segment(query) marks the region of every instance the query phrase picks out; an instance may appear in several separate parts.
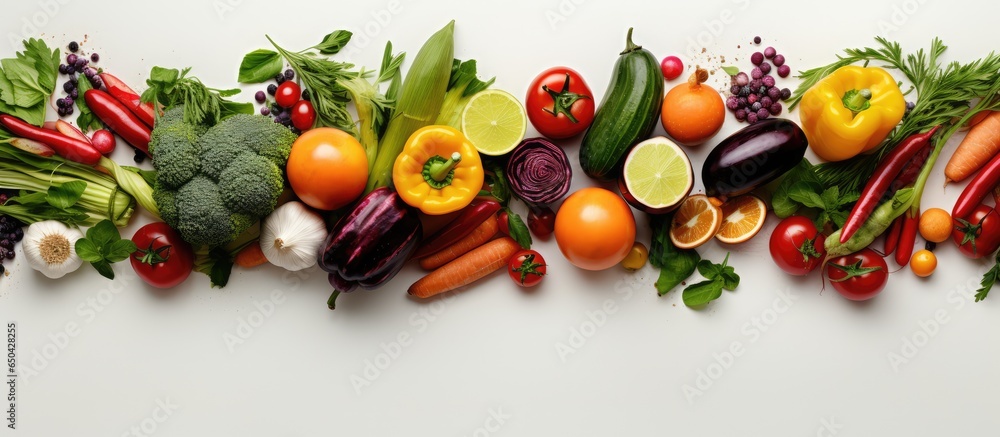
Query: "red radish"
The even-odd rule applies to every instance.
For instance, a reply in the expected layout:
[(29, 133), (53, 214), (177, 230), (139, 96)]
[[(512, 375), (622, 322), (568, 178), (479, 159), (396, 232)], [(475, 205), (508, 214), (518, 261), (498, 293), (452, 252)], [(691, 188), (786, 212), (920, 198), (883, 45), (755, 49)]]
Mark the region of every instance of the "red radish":
[(24, 138), (15, 138), (10, 140), (11, 145), (23, 151), (44, 157), (52, 157), (55, 153), (53, 149), (43, 143), (37, 141)]
[(99, 129), (92, 135), (91, 142), (92, 146), (102, 154), (107, 155), (114, 151), (117, 142), (113, 134), (109, 131), (105, 129)]
[(153, 127), (155, 118), (154, 106), (150, 103), (142, 103), (139, 94), (118, 78), (108, 73), (101, 73), (99, 76), (102, 80), (109, 94), (124, 105), (144, 123), (149, 127)]
[(91, 143), (91, 140), (81, 131), (77, 128), (71, 124), (60, 119), (55, 122), (54, 126), (55, 130), (67, 136), (87, 143)]

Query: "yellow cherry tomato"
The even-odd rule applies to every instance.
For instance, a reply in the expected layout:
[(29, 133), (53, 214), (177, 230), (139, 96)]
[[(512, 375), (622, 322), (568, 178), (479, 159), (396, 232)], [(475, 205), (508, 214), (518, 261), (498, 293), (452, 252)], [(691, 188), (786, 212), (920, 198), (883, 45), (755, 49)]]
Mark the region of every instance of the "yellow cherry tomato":
[(917, 252), (912, 256), (909, 264), (913, 273), (920, 277), (927, 277), (931, 275), (936, 268), (937, 264), (936, 256), (929, 250), (924, 249)]

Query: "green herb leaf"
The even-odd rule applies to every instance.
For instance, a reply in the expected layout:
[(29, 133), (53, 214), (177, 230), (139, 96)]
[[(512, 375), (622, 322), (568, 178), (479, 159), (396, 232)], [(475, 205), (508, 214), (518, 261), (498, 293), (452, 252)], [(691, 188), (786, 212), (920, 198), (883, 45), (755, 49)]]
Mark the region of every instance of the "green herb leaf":
[(730, 76), (734, 76), (738, 75), (739, 71), (739, 68), (735, 66), (726, 66), (722, 67), (722, 69), (726, 74)]
[(93, 263), (103, 261), (103, 255), (100, 248), (92, 241), (85, 238), (78, 239), (75, 244), (75, 249), (78, 256), (84, 261)]
[(222, 248), (216, 248), (209, 253), (212, 260), (212, 266), (209, 274), (211, 286), (221, 288), (225, 287), (228, 283), (234, 263), (232, 255)]
[(154, 66), (151, 70), (150, 75), (146, 82), (149, 87), (141, 96), (140, 100), (145, 103), (156, 102), (163, 105), (164, 109), (169, 109), (178, 105), (184, 105), (184, 120), (191, 124), (214, 125), (223, 119), (235, 114), (253, 114), (253, 105), (249, 103), (237, 103), (224, 99), (239, 93), (240, 89), (229, 89), (223, 90), (208, 88), (197, 77), (187, 77), (191, 68), (186, 68), (181, 71)]
[(129, 258), (130, 255), (138, 250), (137, 246), (130, 240), (126, 239), (121, 239), (111, 243), (108, 248), (105, 258), (110, 262), (114, 263), (122, 261)]
[(85, 237), (76, 241), (75, 249), (82, 260), (87, 261), (103, 276), (109, 279), (114, 279), (114, 272), (110, 265), (127, 259), (137, 248), (131, 240), (122, 240), (118, 230), (110, 220), (105, 219), (88, 229)]
[(86, 103), (84, 96), (86, 92), (93, 88), (89, 80), (78, 80), (77, 87), (80, 98), (75, 100), (79, 113), (76, 120), (77, 125), (82, 132), (87, 132), (103, 128), (103, 123), (92, 111)]
[(723, 285), (721, 281), (713, 280), (706, 280), (686, 287), (683, 291), (682, 298), (685, 305), (691, 307), (702, 306), (720, 297), (722, 293)]
[(313, 47), (321, 53), (327, 55), (333, 55), (338, 53), (350, 40), (352, 36), (352, 32), (344, 30), (337, 30), (325, 36), (322, 42)]
[(511, 238), (515, 240), (523, 249), (531, 249), (532, 239), (529, 230), (519, 215), (508, 208), (504, 208), (508, 216), (508, 226)]
[(55, 89), (60, 58), (58, 49), (52, 50), (40, 39), (31, 38), (23, 41), (24, 51), (16, 53), (16, 58), (0, 59), (0, 112), (16, 116), (33, 125), (40, 126), (44, 123), (48, 99)]
[(243, 83), (259, 83), (264, 82), (273, 78), (280, 73), (284, 64), (281, 55), (274, 51), (262, 49), (257, 49), (245, 55), (239, 68), (238, 82)]
[(683, 250), (676, 248), (669, 237), (669, 229), (672, 215), (656, 216), (650, 219), (653, 234), (650, 246), (649, 263), (660, 270), (658, 278), (654, 285), (659, 295), (663, 296), (679, 285), (694, 273), (699, 263), (700, 255), (694, 250), (689, 249)]
[(490, 188), (487, 193), (496, 199), (498, 203), (505, 207), (508, 205), (511, 195), (511, 193), (505, 176), (503, 167), (499, 164), (493, 161), (488, 161), (485, 166), (491, 171), (485, 175), (486, 185)]
[(55, 208), (64, 209), (70, 208), (78, 202), (87, 187), (87, 182), (80, 180), (76, 180), (64, 183), (58, 186), (53, 186), (48, 189), (46, 195), (46, 202)]
[(796, 213), (801, 205), (790, 198), (793, 185), (800, 181), (813, 182), (817, 182), (811, 170), (812, 166), (807, 159), (803, 158), (798, 165), (784, 175), (772, 194), (772, 207), (776, 215), (780, 218), (785, 218)]
[(979, 302), (986, 298), (988, 294), (1000, 276), (1000, 252), (998, 252), (996, 256), (994, 265), (983, 277), (981, 281), (981, 288), (978, 289), (975, 298), (975, 302)]

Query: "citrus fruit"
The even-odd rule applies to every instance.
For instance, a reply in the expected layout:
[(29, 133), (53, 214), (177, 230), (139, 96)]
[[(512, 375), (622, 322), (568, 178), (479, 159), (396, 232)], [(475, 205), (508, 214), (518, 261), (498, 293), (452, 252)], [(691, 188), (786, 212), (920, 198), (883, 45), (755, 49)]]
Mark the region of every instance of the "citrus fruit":
[(493, 156), (503, 155), (514, 149), (524, 137), (527, 125), (527, 119), (524, 107), (514, 96), (504, 91), (489, 89), (475, 94), (466, 105), (461, 117), (461, 130), (480, 153)]
[(623, 166), (623, 170), (619, 178), (619, 187), (623, 197), (634, 207), (648, 213), (657, 214), (667, 213), (675, 209), (691, 191), (694, 181), (693, 169), (685, 152), (672, 141), (664, 137), (657, 137), (639, 143), (628, 153)]
[(766, 216), (766, 205), (761, 199), (752, 195), (744, 195), (729, 200), (721, 206), (723, 218), (722, 224), (715, 238), (724, 243), (733, 244), (745, 242), (753, 237), (762, 229)]
[(946, 241), (951, 236), (953, 228), (951, 216), (947, 211), (939, 208), (930, 208), (922, 213), (919, 219), (919, 223), (918, 228), (921, 235), (925, 240), (936, 243), (940, 243)]
[(630, 208), (620, 196), (604, 188), (590, 187), (581, 189), (568, 197), (559, 208), (556, 217), (554, 234), (559, 248), (568, 261), (577, 267), (588, 270), (602, 270), (613, 267), (625, 259), (631, 250), (635, 241), (636, 229), (635, 219)]
[(671, 240), (677, 248), (688, 249), (698, 247), (712, 238), (718, 231), (722, 223), (722, 211), (718, 204), (718, 200), (700, 194), (690, 196), (683, 201), (673, 216), (670, 231)]

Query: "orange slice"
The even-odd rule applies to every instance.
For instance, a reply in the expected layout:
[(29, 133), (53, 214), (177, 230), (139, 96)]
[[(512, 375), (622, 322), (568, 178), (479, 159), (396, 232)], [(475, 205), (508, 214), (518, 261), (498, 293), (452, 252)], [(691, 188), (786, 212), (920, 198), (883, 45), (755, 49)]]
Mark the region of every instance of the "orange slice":
[(723, 243), (734, 244), (742, 243), (752, 238), (762, 229), (766, 216), (766, 205), (762, 200), (753, 195), (744, 195), (729, 200), (721, 206), (724, 218), (716, 238)]
[(712, 238), (718, 232), (723, 220), (722, 210), (718, 205), (718, 201), (701, 194), (690, 196), (683, 201), (673, 216), (670, 232), (670, 237), (676, 248), (689, 249), (700, 246)]

